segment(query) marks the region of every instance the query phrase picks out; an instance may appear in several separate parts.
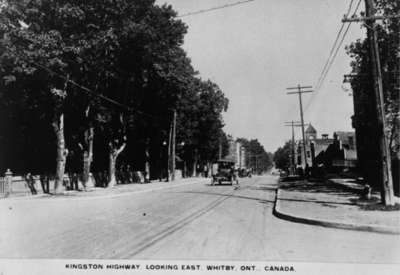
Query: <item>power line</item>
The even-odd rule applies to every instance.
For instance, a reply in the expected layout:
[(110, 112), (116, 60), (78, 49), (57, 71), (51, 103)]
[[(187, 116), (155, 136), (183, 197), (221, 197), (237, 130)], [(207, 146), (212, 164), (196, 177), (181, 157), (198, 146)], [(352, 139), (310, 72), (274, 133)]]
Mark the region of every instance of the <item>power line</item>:
[[(342, 23), (340, 28), (337, 34), (334, 42), (329, 53), (328, 58), (325, 63), (321, 73), (317, 81), (316, 86), (317, 87), (329, 63), (329, 59), (330, 60), (338, 42), (341, 34), (344, 28), (345, 23)], [(346, 18), (348, 16), (351, 10), (353, 3), (354, 0), (351, 0), (348, 10), (346, 14)]]
[[(341, 35), (344, 28), (344, 23), (342, 23), (330, 52), (328, 58), (318, 79), (315, 90), (317, 96), (317, 94), (323, 85), (324, 82), (337, 56), (340, 49), (349, 30), (350, 26), (350, 24), (349, 23), (343, 34), (341, 38), (340, 37)], [(306, 106), (304, 111), (307, 111), (311, 104), (314, 98), (315, 98), (313, 93), (310, 99)], [(358, 10), (361, 3), (361, 0), (359, 0), (353, 13), (354, 17)], [(352, 0), (350, 4), (347, 12), (346, 17), (350, 14), (351, 8), (352, 8), (353, 0)], [(340, 38), (340, 42), (338, 43), (339, 39)]]
[(257, 1), (255, 0), (246, 0), (244, 1), (240, 1), (233, 3), (223, 5), (201, 10), (196, 11), (187, 13), (180, 15), (176, 16), (179, 18), (205, 13), (212, 11), (223, 9), (243, 4), (250, 2)]
[[(133, 112), (154, 119), (161, 121), (165, 121), (169, 120), (164, 117), (146, 113), (137, 109), (134, 109), (124, 104), (110, 98), (101, 94), (95, 92), (89, 88), (82, 85), (59, 73), (58, 73), (46, 66), (34, 61), (27, 58), (26, 61), (49, 72), (50, 73), (55, 75), (66, 81), (66, 83), (69, 83), (88, 93), (105, 101), (122, 108), (129, 112)], [(36, 42), (31, 39), (27, 37), (19, 37), (31, 43), (35, 44)], [(15, 25), (9, 24), (8, 26), (14, 29), (16, 29)], [(20, 55), (24, 55), (17, 52), (17, 49), (15, 49), (15, 54)]]
[(124, 109), (129, 112), (133, 112), (150, 118), (159, 120), (160, 121), (164, 121), (168, 120), (164, 117), (152, 115), (137, 109), (134, 109), (128, 106), (110, 98), (101, 94), (97, 93), (89, 88), (86, 87), (72, 80), (68, 77), (61, 74), (51, 69), (46, 66), (39, 63), (31, 60), (32, 61), (27, 61), (35, 66), (41, 68), (58, 77), (66, 81), (66, 83), (72, 84), (74, 86), (86, 92), (107, 102)]
[[(326, 77), (329, 72), (330, 69), (334, 62), (342, 44), (343, 44), (345, 38), (348, 32), (351, 25), (352, 24), (348, 24), (347, 28), (346, 28), (345, 32), (342, 37), (340, 42), (329, 64), (327, 69), (324, 74), (324, 75), (319, 84), (317, 87), (318, 91), (321, 88)], [(353, 14), (354, 16), (358, 10), (359, 6), (360, 6), (361, 0), (359, 0), (359, 1)]]

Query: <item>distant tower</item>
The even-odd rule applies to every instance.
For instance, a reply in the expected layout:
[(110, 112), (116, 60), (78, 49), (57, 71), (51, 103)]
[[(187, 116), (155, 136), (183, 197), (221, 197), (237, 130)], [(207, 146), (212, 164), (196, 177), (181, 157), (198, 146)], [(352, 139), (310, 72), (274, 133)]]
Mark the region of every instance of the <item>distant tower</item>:
[(317, 132), (315, 128), (310, 124), (309, 125), (305, 132), (306, 138), (307, 141), (311, 140), (315, 140), (317, 137)]

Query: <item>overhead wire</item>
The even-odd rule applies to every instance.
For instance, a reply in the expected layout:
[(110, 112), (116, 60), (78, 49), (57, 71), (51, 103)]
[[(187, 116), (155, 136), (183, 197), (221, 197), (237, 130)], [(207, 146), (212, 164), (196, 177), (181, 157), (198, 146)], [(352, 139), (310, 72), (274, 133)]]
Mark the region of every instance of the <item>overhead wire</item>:
[[(313, 93), (304, 110), (305, 113), (310, 106), (313, 100), (318, 93), (320, 89), (321, 89), (326, 78), (335, 60), (342, 45), (351, 25), (351, 21), (347, 26), (343, 34), (342, 33), (345, 23), (343, 22), (337, 34), (333, 45), (331, 49), (327, 60), (316, 83), (314, 93)], [(353, 12), (352, 16), (355, 16), (358, 10), (362, 0), (359, 0)], [(352, 0), (350, 4), (347, 12), (345, 16), (348, 17), (350, 14), (351, 9), (353, 4), (353, 0)], [(340, 37), (340, 42), (339, 40)]]
[[(336, 58), (341, 46), (342, 45), (347, 34), (351, 25), (351, 22), (349, 22), (346, 29), (336, 50), (323, 76), (318, 86), (317, 85), (317, 89), (319, 89), (321, 88), (326, 77), (329, 72), (330, 69)], [(359, 1), (353, 14), (354, 16), (358, 10), (359, 6), (360, 6), (361, 0), (359, 0)]]
[(67, 82), (65, 83), (71, 84), (76, 87), (90, 94), (95, 97), (102, 99), (102, 100), (112, 104), (121, 108), (129, 112), (131, 112), (139, 114), (154, 119), (165, 121), (166, 119), (165, 117), (153, 115), (137, 109), (135, 109), (108, 97), (96, 92), (89, 88), (78, 83), (66, 76), (53, 70), (50, 68), (37, 62), (30, 60), (31, 61), (27, 61), (37, 67), (41, 68), (65, 81)]
[[(58, 77), (62, 79), (68, 83), (94, 96), (114, 105), (124, 109), (129, 112), (137, 113), (138, 114), (149, 117), (150, 118), (164, 121), (167, 119), (166, 118), (162, 116), (158, 116), (151, 114), (145, 112), (137, 109), (132, 108), (127, 105), (110, 98), (94, 91), (91, 89), (76, 82), (72, 80), (68, 77), (60, 73), (59, 73), (44, 65), (39, 63), (32, 60), (25, 60), (28, 62), (32, 64), (37, 67), (41, 68)], [(22, 37), (22, 38), (31, 43), (36, 43), (36, 42), (26, 37)], [(12, 28), (16, 28), (15, 26), (11, 26)], [(16, 52), (16, 54), (21, 54), (17, 52)]]
[[(328, 66), (329, 62), (336, 47), (338, 40), (339, 42), (340, 35), (341, 35), (345, 25), (345, 23), (343, 22), (337, 34), (333, 44), (329, 53), (328, 58), (325, 63), (321, 73), (317, 81), (317, 85), (318, 85), (325, 71)], [(350, 4), (349, 5), (348, 10), (346, 14), (346, 18), (349, 15), (352, 7), (353, 3), (354, 0), (351, 0)], [(317, 87), (316, 85), (315, 87)]]
[(179, 18), (205, 13), (212, 11), (223, 9), (239, 5), (245, 4), (250, 2), (257, 1), (255, 0), (243, 0), (245, 1), (240, 1), (223, 5), (210, 8), (206, 9), (198, 10), (199, 11), (190, 12), (180, 15), (176, 16)]

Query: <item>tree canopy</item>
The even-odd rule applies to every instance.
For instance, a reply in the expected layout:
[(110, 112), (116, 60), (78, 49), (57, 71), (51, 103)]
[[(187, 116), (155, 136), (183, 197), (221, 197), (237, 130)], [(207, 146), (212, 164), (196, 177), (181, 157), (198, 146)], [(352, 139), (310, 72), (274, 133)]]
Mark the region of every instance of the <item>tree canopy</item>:
[[(88, 129), (93, 129), (94, 147), (94, 169), (103, 171), (107, 167), (109, 151), (124, 147), (117, 165), (128, 163), (138, 170), (143, 169), (145, 147), (149, 145), (151, 161), (154, 165), (165, 158), (163, 142), (168, 139), (173, 110), (177, 110), (177, 141), (186, 145), (178, 150), (189, 163), (196, 153), (203, 163), (217, 158), (220, 137), (224, 136), (222, 114), (228, 108), (228, 101), (218, 86), (209, 80), (203, 80), (198, 75), (182, 46), (187, 26), (177, 18), (177, 14), (170, 5), (156, 5), (154, 0), (100, 0), (78, 1), (54, 0), (6, 0), (0, 10), (0, 99), (1, 124), (0, 143), (4, 150), (0, 164), (1, 170), (8, 168), (20, 173), (28, 170), (33, 172), (54, 171), (59, 142), (52, 125), (62, 117), (65, 121), (65, 147), (67, 155), (67, 170), (81, 170), (81, 155), (87, 146)], [(156, 177), (163, 164), (159, 163), (152, 176)]]

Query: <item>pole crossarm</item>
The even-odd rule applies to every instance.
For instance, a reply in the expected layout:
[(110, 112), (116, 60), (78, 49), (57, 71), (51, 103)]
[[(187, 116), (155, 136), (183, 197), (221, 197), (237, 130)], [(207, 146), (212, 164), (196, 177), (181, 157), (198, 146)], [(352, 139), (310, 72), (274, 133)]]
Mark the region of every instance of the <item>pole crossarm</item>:
[(356, 17), (348, 18), (344, 17), (342, 20), (343, 23), (352, 22), (361, 22), (373, 20), (378, 20), (393, 19), (400, 18), (400, 14), (396, 14), (398, 15), (375, 16), (361, 17)]
[(286, 124), (292, 125), (293, 124), (301, 124), (301, 122), (299, 121), (292, 121), (288, 122), (283, 122)]
[(310, 89), (313, 87), (311, 86), (298, 86), (296, 87), (290, 87), (285, 89), (290, 90), (306, 89)]
[(285, 125), (283, 126), (292, 127), (292, 126), (295, 127), (302, 127), (303, 125), (306, 126), (311, 125), (307, 123), (305, 124), (297, 124), (289, 125)]
[(287, 94), (293, 94), (304, 93), (308, 93), (315, 92), (311, 90), (309, 91), (303, 91), (291, 92), (287, 92)]

